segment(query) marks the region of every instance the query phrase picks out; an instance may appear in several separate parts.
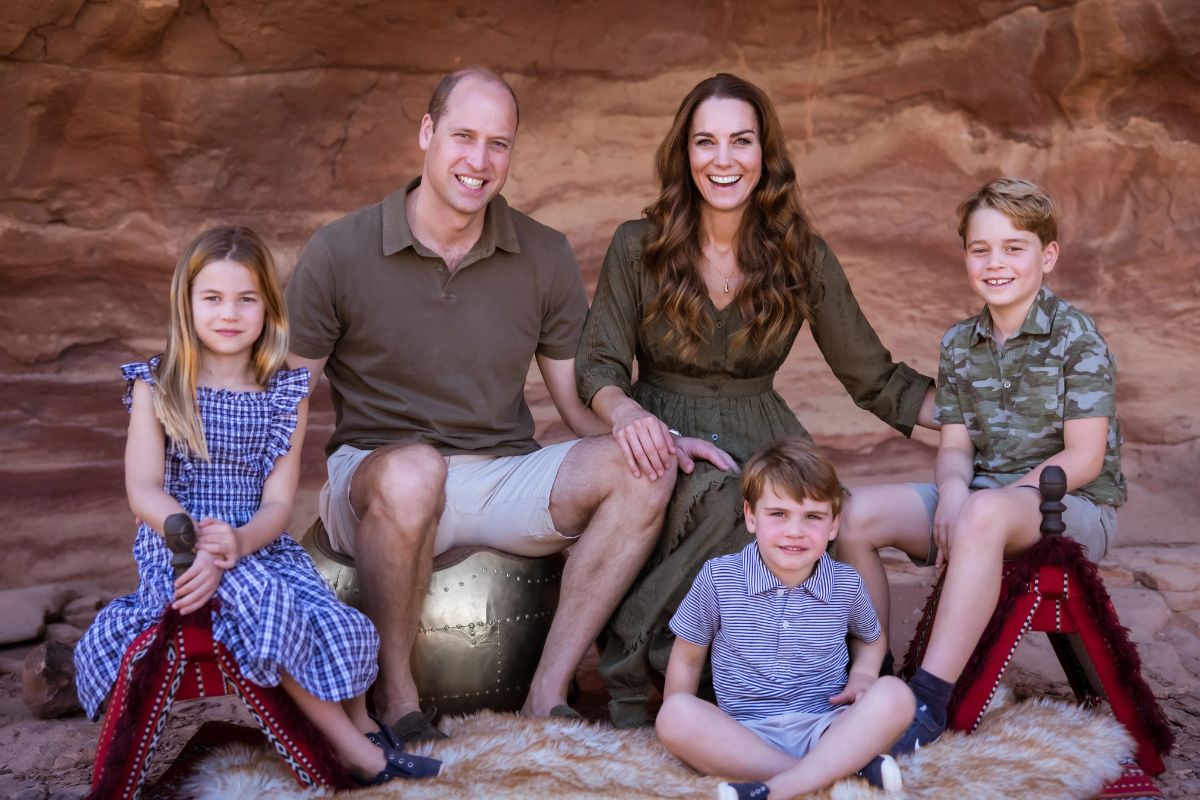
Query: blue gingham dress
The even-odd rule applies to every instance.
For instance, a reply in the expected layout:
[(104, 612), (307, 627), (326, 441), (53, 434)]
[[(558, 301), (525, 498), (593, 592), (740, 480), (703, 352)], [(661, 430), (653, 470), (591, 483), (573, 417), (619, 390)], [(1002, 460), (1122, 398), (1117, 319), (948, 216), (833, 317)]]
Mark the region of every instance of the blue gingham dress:
[[(318, 573), (309, 555), (285, 532), (258, 552), (242, 557), (233, 569), (223, 574), (216, 593), (221, 609), (213, 615), (214, 638), (228, 647), (247, 680), (263, 686), (277, 686), (283, 669), (313, 696), (335, 702), (362, 694), (376, 678), (379, 638), (370, 620), (339, 601)], [(166, 442), (164, 487), (196, 521), (206, 517), (223, 520), (236, 527), (247, 523), (259, 507), (264, 483), (279, 457), (288, 452), (297, 421), (297, 404), (307, 395), (308, 370), (281, 370), (271, 378), (265, 392), (238, 392), (199, 387), (197, 397), (210, 457), (208, 461), (193, 458)], [(113, 687), (124, 652), (137, 636), (159, 620), (174, 594), (171, 555), (162, 536), (143, 523), (138, 529), (133, 550), (141, 578), (136, 592), (114, 600), (102, 610), (75, 649), (77, 693), (87, 714), (95, 720), (100, 704)], [(127, 410), (131, 407), (134, 381), (143, 380), (153, 385), (157, 358), (148, 363), (133, 363), (121, 367), (127, 383), (124, 399)]]

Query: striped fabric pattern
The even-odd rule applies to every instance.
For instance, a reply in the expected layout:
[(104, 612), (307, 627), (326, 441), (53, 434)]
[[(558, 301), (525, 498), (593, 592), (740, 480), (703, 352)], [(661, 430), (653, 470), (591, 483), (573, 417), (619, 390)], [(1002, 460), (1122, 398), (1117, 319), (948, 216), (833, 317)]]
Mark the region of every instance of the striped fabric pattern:
[(669, 624), (672, 632), (690, 642), (710, 648), (713, 680), (719, 707), (737, 720), (755, 720), (792, 712), (825, 713), (833, 708), (827, 699), (843, 688), (848, 677), (849, 655), (846, 643), (847, 633), (870, 644), (881, 636), (881, 627), (860, 576), (853, 568), (822, 554), (811, 577), (795, 589), (786, 587), (770, 572), (760, 555), (755, 541), (739, 552), (707, 561)]

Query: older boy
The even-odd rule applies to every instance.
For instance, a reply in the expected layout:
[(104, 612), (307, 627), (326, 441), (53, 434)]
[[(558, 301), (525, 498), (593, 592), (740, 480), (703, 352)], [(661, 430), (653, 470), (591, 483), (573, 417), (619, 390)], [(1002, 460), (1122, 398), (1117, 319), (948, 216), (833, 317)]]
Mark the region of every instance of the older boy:
[(880, 617), (888, 619), (888, 584), (877, 550), (887, 546), (899, 548), (920, 564), (948, 564), (943, 593), (924, 660), (910, 683), (918, 702), (916, 718), (892, 752), (908, 752), (935, 739), (945, 729), (949, 695), (992, 614), (1000, 589), (1002, 564), (1039, 540), (1039, 474), (1050, 463), (1064, 468), (1068, 481), (1066, 533), (1081, 542), (1092, 560), (1103, 558), (1116, 532), (1116, 508), (1125, 501), (1125, 482), (1119, 467), (1120, 434), (1115, 412), (1115, 361), (1090, 317), (1052, 294), (1042, 283), (1059, 258), (1055, 204), (1048, 193), (1028, 181), (1004, 178), (988, 183), (959, 206), (957, 216), (971, 289), (987, 304), (981, 313), (951, 327), (943, 339), (935, 418), (942, 424), (934, 484), (882, 486), (856, 490), (848, 503), (838, 555), (862, 573)]
[[(663, 704), (657, 720), (657, 735), (670, 752), (704, 773), (750, 779), (751, 783), (722, 783), (719, 798), (788, 798), (815, 790), (857, 771), (874, 785), (895, 792), (902, 787), (900, 772), (891, 756), (881, 756), (913, 719), (914, 697), (899, 679), (877, 677), (885, 647), (878, 622), (859, 574), (827, 556), (825, 547), (837, 536), (842, 490), (832, 466), (804, 437), (789, 437), (764, 446), (748, 461), (742, 479), (747, 527), (757, 539), (740, 552), (707, 561), (669, 624), (676, 637), (668, 665)], [(718, 706), (697, 698), (696, 691), (711, 646), (712, 676)]]

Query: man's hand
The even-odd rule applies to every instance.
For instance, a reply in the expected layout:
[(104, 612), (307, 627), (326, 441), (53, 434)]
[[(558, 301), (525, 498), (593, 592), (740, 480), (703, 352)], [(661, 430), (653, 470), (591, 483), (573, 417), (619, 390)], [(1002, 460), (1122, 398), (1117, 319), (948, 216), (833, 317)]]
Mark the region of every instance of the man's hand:
[(234, 529), (226, 522), (205, 517), (197, 526), (197, 539), (196, 552), (205, 551), (215, 557), (214, 564), (224, 570), (232, 569), (236, 564), (241, 554), (239, 537)]
[(621, 406), (613, 415), (612, 434), (620, 447), (634, 476), (639, 477), (644, 474), (652, 481), (664, 476), (676, 451), (674, 437), (665, 423), (636, 404), (631, 402)]
[(865, 673), (851, 671), (846, 685), (842, 691), (830, 697), (829, 701), (832, 705), (851, 704), (857, 701), (862, 695), (866, 693), (877, 679), (877, 677)]
[(185, 616), (203, 607), (216, 591), (224, 571), (216, 565), (214, 556), (206, 550), (201, 550), (197, 553), (194, 563), (174, 582), (175, 598), (171, 606)]
[(970, 495), (970, 489), (964, 484), (953, 482), (939, 488), (939, 497), (934, 519), (934, 536), (937, 547), (935, 566), (939, 568), (949, 559), (951, 535), (958, 520), (963, 506)]
[(676, 453), (680, 470), (687, 474), (691, 474), (694, 470), (696, 460), (708, 461), (721, 470), (739, 473), (740, 470), (736, 462), (729, 454), (707, 441), (691, 437), (677, 437), (675, 441)]

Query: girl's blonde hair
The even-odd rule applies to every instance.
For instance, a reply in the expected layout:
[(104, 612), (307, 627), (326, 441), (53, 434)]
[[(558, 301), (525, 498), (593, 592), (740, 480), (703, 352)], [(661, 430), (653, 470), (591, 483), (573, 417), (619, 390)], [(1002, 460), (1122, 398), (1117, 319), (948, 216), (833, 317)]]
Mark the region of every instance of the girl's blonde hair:
[(255, 232), (246, 227), (228, 226), (207, 230), (195, 238), (185, 249), (176, 266), (170, 288), (170, 307), (167, 345), (156, 371), (155, 413), (166, 434), (181, 449), (207, 461), (208, 450), (196, 398), (200, 345), (193, 324), (191, 290), (195, 278), (206, 265), (215, 261), (228, 260), (243, 265), (254, 275), (265, 310), (263, 331), (252, 347), (252, 356), (257, 383), (264, 385), (284, 365), (288, 349), (288, 325), (282, 292), (269, 249)]

